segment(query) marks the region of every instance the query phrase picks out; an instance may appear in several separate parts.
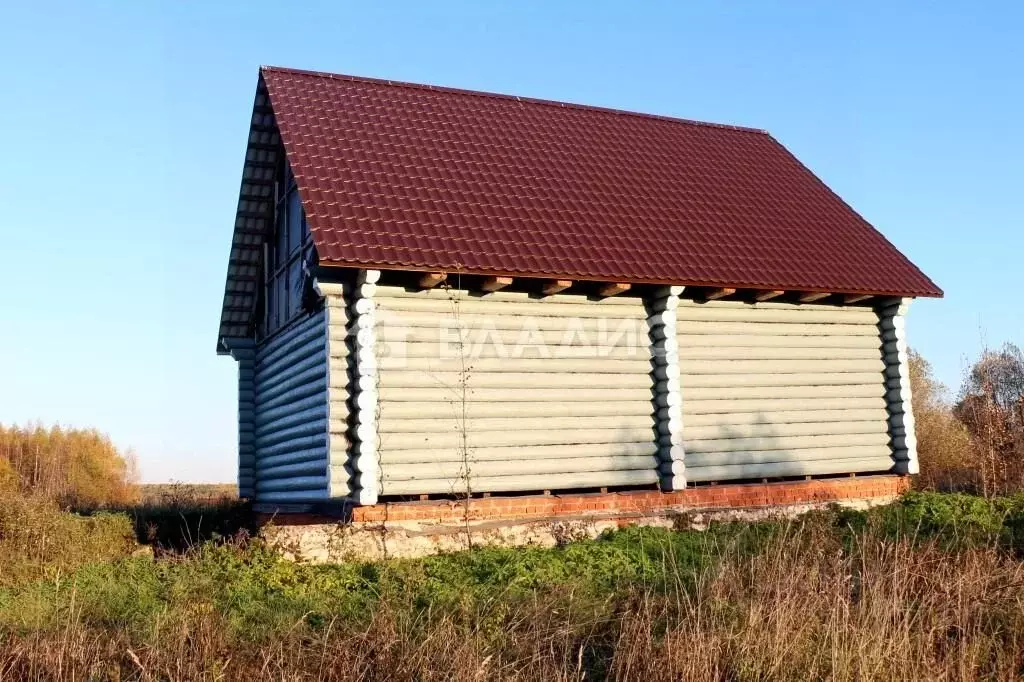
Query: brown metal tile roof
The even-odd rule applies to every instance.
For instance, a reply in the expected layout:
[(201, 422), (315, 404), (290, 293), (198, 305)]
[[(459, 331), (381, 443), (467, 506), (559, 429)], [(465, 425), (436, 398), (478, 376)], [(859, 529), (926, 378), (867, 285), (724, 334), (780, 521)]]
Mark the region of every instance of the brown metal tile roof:
[(254, 132), (280, 136), (297, 180), (321, 263), (602, 280), (940, 297), (941, 290), (779, 143), (765, 131), (516, 97), (264, 66), (260, 88), (269, 95), (269, 108), (255, 107), (249, 154)]
[(483, 93), (268, 67), (261, 70), (288, 158), (294, 169), (321, 262), (618, 280), (913, 295), (941, 295), (941, 291), (885, 239), (767, 133), (756, 130)]

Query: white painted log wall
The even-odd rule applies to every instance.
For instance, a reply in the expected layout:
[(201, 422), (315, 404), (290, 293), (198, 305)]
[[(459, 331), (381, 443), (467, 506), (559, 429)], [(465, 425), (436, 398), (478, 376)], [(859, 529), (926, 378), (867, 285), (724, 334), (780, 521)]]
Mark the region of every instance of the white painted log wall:
[(328, 361), (325, 311), (320, 311), (295, 322), (288, 328), (257, 346), (253, 370), (254, 397), (253, 422), (255, 451), (254, 466), (254, 500), (261, 502), (307, 502), (327, 499), (331, 489), (328, 459)]
[[(641, 299), (621, 297), (592, 300), (582, 296), (561, 294), (539, 299), (513, 292), (497, 292), (481, 296), (453, 289), (410, 291), (394, 287), (376, 287), (374, 320), (355, 325), (376, 347), (376, 354), (358, 356), (374, 368), (360, 371), (357, 388), (374, 392), (380, 406), (373, 429), (356, 429), (359, 456), (372, 452), (379, 465), (379, 493), (383, 495), (466, 492), (487, 492), (651, 484), (659, 480), (653, 411), (648, 314)], [(361, 441), (363, 435), (376, 439), (370, 446)]]
[(738, 479), (890, 470), (893, 465), (888, 422), (889, 410), (878, 313), (871, 308), (721, 301), (701, 303), (683, 299), (676, 310), (683, 430), (680, 444), (685, 452), (685, 472), (689, 481), (721, 481)]
[(325, 319), (325, 331), (328, 365), (326, 400), (327, 404), (328, 458), (328, 497), (332, 499), (346, 498), (352, 494), (351, 475), (349, 468), (350, 449), (349, 444), (349, 417), (351, 410), (347, 398), (350, 388), (349, 376), (353, 359), (347, 340), (335, 338), (327, 332), (333, 328), (347, 328), (350, 319), (348, 304), (350, 286), (340, 282), (327, 282), (315, 281), (316, 289), (323, 299)]
[[(332, 405), (335, 401), (334, 395), (345, 395), (353, 409), (353, 425), (348, 433), (353, 444), (348, 461), (350, 497), (357, 503), (363, 505), (375, 504), (382, 493), (382, 481), (379, 456), (379, 439), (377, 429), (379, 417), (378, 357), (380, 348), (377, 337), (378, 312), (376, 299), (377, 283), (381, 274), (379, 270), (364, 270), (359, 272), (355, 286), (349, 297), (350, 321), (345, 334), (354, 351), (344, 373), (332, 369)], [(333, 324), (329, 334), (332, 344), (337, 343), (336, 336), (344, 328)], [(347, 387), (342, 392), (340, 385)]]

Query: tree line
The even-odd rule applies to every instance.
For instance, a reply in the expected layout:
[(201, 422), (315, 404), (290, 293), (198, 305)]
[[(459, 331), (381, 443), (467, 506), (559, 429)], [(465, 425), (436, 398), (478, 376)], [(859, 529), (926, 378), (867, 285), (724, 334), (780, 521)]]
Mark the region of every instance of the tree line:
[(55, 501), (65, 507), (89, 508), (123, 504), (133, 501), (136, 495), (136, 468), (132, 452), (120, 452), (109, 437), (94, 429), (70, 429), (59, 426), (45, 427), (38, 425), (5, 427), (0, 424), (0, 493), (11, 493)]

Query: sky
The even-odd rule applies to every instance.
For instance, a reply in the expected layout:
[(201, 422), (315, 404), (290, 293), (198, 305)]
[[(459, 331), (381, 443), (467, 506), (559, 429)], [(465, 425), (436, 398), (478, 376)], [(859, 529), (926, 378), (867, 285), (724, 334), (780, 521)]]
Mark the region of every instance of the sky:
[(0, 424), (40, 422), (96, 428), (138, 455), (143, 481), (232, 481), (235, 477), (235, 363), (215, 354), (217, 324), (258, 65), (269, 64), (533, 96), (767, 129), (946, 290), (944, 300), (916, 300), (907, 319), (910, 342), (932, 363), (939, 378), (955, 389), (967, 364), (985, 344), (1024, 343), (1024, 38), (1024, 6), (1018, 3), (784, 2), (472, 2), (242, 2), (6, 3), (3, 11), (0, 192)]

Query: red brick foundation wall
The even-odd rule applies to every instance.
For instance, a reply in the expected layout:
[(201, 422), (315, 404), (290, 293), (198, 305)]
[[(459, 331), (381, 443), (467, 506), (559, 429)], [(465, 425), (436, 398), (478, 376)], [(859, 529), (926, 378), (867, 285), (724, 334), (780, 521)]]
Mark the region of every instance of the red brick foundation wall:
[[(708, 485), (676, 492), (642, 491), (581, 494), (475, 498), (468, 501), (468, 521), (500, 520), (583, 515), (649, 514), (667, 510), (690, 510), (720, 508), (762, 507), (895, 496), (903, 492), (909, 487), (909, 478), (893, 475), (874, 475), (868, 476), (765, 483)], [(467, 521), (466, 500), (455, 501), (418, 501), (386, 503), (352, 509), (353, 522), (422, 521), (444, 524)]]

